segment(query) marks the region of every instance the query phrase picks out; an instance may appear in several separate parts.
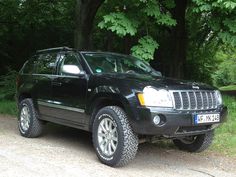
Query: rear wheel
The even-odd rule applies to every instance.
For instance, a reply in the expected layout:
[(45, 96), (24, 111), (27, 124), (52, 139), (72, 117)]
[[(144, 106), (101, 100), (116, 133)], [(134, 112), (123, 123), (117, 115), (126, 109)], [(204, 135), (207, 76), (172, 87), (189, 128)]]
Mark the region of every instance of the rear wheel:
[(40, 136), (42, 134), (43, 124), (43, 123), (40, 119), (39, 121), (39, 116), (37, 111), (34, 107), (32, 99), (28, 98), (23, 100), (22, 100), (19, 105), (19, 113), (18, 124), (19, 130), (22, 136), (30, 138), (32, 138)]
[(111, 166), (124, 166), (135, 157), (138, 147), (138, 137), (133, 131), (130, 125), (126, 114), (122, 108), (115, 106), (108, 106), (101, 109), (97, 114), (94, 121), (93, 128), (93, 142), (96, 153), (100, 161), (105, 164)]
[(174, 139), (173, 141), (176, 146), (181, 150), (183, 150), (191, 152), (201, 152), (207, 149), (211, 144), (213, 140), (214, 135), (214, 131), (210, 131), (204, 134), (194, 136), (190, 136), (179, 139)]

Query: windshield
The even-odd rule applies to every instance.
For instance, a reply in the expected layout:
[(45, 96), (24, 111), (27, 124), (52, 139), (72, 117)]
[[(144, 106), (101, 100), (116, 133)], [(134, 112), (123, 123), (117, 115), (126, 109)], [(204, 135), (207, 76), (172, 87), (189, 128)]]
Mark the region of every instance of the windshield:
[(149, 74), (157, 76), (161, 76), (160, 72), (154, 70), (148, 63), (141, 60), (137, 58), (131, 56), (121, 55), (112, 54), (96, 53), (82, 53), (90, 67), (94, 73), (122, 73), (141, 74)]

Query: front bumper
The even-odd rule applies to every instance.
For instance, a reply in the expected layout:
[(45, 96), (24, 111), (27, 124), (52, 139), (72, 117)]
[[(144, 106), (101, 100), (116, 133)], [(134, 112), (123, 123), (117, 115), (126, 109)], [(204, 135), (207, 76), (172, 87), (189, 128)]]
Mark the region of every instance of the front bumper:
[[(154, 135), (166, 137), (175, 137), (188, 136), (193, 135), (202, 134), (215, 128), (219, 125), (226, 120), (227, 114), (227, 107), (223, 106), (221, 106), (216, 109), (212, 110), (202, 111), (181, 111), (170, 109), (147, 108), (143, 107), (138, 107), (137, 110), (137, 115), (138, 115), (136, 120), (131, 122), (133, 130), (138, 134), (145, 135)], [(220, 113), (220, 122), (214, 123), (209, 123), (197, 125), (195, 125), (194, 120), (194, 115), (201, 113)], [(156, 114), (157, 115), (161, 117), (162, 123), (159, 125), (155, 125), (153, 122), (153, 118)]]

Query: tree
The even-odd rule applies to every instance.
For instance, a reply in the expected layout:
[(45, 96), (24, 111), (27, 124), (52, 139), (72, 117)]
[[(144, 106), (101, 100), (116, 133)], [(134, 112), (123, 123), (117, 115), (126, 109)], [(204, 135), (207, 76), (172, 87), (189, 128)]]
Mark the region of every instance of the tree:
[(207, 29), (210, 29), (210, 31), (208, 30), (208, 34), (206, 34), (206, 39), (215, 38), (213, 37), (217, 38), (221, 42), (228, 44), (232, 46), (236, 46), (236, 15), (236, 4), (235, 0), (216, 0), (218, 1), (212, 0), (192, 0), (194, 4), (193, 8), (192, 6), (192, 11), (201, 18), (204, 27)]
[(177, 24), (171, 29), (169, 40), (168, 45), (169, 51), (171, 55), (170, 56), (172, 63), (169, 67), (169, 71), (168, 76), (173, 76), (177, 78), (184, 78), (184, 66), (186, 63), (186, 50), (187, 42), (186, 23), (186, 16), (187, 0), (175, 0), (175, 7), (172, 11), (173, 18), (176, 20)]
[(108, 1), (101, 6), (106, 10), (111, 11), (110, 13), (106, 11), (107, 14), (102, 15), (102, 19), (98, 25), (99, 28), (104, 29), (110, 31), (114, 33), (121, 38), (124, 38), (128, 36), (132, 36), (137, 37), (136, 45), (131, 48), (132, 55), (139, 57), (148, 61), (153, 59), (154, 54), (155, 50), (159, 46), (157, 42), (154, 38), (156, 32), (152, 33), (151, 31), (154, 31), (153, 27), (160, 27), (165, 26), (170, 27), (175, 25), (176, 21), (173, 19), (169, 10), (173, 8), (174, 6), (173, 0), (164, 1), (148, 0), (149, 1), (143, 0), (133, 0), (129, 1)]
[[(109, 8), (103, 16), (103, 20), (98, 25), (101, 29), (105, 29), (110, 31), (122, 38), (129, 36), (132, 36), (138, 40), (138, 45), (131, 48), (132, 54), (141, 58), (148, 60), (155, 58), (155, 60), (151, 62), (154, 67), (159, 68), (160, 64), (162, 65), (162, 70), (166, 75), (180, 78), (184, 78), (184, 72), (189, 61), (186, 57), (188, 56), (189, 44), (195, 41), (189, 41), (188, 37), (193, 29), (189, 29), (190, 24), (196, 22), (187, 18), (193, 14), (198, 18), (197, 21), (201, 23), (199, 29), (203, 34), (201, 34), (201, 40), (194, 38), (198, 43), (200, 47), (212, 41), (215, 43), (215, 41), (227, 43), (231, 45), (235, 45), (235, 35), (236, 31), (235, 22), (235, 1), (221, 0), (216, 1), (210, 0), (194, 0), (190, 1), (184, 0), (170, 0), (162, 1), (152, 0), (148, 1), (144, 0), (126, 2), (122, 1), (117, 2), (109, 1), (103, 4), (110, 6)], [(154, 52), (157, 48), (157, 52), (154, 58)]]
[(210, 82), (210, 72), (216, 68), (214, 57), (215, 53), (223, 43), (234, 47), (236, 43), (236, 3), (232, 0), (194, 0), (190, 1), (184, 0), (134, 0), (126, 1), (122, 0), (118, 1), (112, 0), (59, 0), (55, 1), (49, 0), (0, 0), (0, 9), (1, 13), (0, 18), (0, 62), (1, 68), (0, 72), (3, 73), (7, 71), (7, 66), (18, 69), (22, 66), (23, 62), (37, 49), (59, 46), (69, 46), (84, 50), (87, 49), (106, 50), (130, 54), (149, 61), (154, 68), (163, 72), (164, 75), (169, 76), (190, 79), (197, 79)]
[(91, 46), (91, 34), (93, 26), (93, 22), (96, 15), (98, 9), (104, 1), (105, 0), (76, 0), (75, 14), (75, 32), (74, 47), (81, 50), (85, 50), (90, 48)]
[(74, 8), (75, 4), (74, 0), (70, 0), (66, 1), (62, 0), (53, 1), (49, 0), (0, 0), (0, 13), (1, 11), (0, 20), (0, 69), (0, 75), (8, 71), (8, 67), (18, 70), (22, 67), (23, 63), (27, 60), (29, 56), (37, 50), (40, 49), (58, 46), (73, 46), (74, 33)]

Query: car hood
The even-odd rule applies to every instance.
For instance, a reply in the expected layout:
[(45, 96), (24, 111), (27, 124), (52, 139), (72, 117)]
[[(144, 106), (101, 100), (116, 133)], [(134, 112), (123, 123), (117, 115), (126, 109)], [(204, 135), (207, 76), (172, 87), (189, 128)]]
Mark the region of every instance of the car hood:
[(160, 89), (161, 88), (171, 90), (213, 90), (217, 89), (213, 87), (203, 83), (187, 81), (185, 80), (180, 80), (171, 78), (163, 77), (148, 75), (142, 74), (144, 75), (139, 74), (111, 73), (107, 74), (102, 74), (98, 75), (104, 79), (112, 80), (112, 83), (129, 85), (131, 88), (135, 89), (139, 89), (144, 90), (142, 89), (146, 86), (152, 86)]

